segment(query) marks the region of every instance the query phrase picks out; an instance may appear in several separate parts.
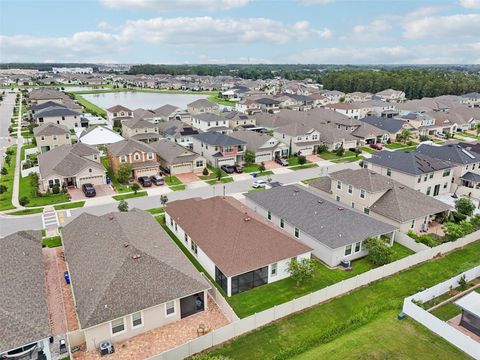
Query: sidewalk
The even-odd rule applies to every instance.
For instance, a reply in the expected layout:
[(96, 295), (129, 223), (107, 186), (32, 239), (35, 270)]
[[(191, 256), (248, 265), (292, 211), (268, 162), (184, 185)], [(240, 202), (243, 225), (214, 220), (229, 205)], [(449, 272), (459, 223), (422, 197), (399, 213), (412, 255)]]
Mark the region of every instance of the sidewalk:
[(20, 91), (20, 102), (18, 116), (17, 139), (17, 145), (16, 160), (14, 180), (12, 192), (12, 205), (16, 207), (18, 211), (25, 208), (19, 204), (19, 188), (21, 169), (21, 151), (23, 144), (23, 138), (21, 133), (22, 111), (22, 104), (23, 96)]

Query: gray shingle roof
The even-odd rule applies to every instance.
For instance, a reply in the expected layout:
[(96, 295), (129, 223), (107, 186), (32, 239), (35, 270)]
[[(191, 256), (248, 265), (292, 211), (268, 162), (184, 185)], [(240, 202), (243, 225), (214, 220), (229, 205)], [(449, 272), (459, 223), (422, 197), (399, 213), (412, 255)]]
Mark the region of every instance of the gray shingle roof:
[(187, 107), (200, 108), (205, 108), (218, 107), (218, 105), (205, 99), (199, 99), (197, 100), (192, 102), (188, 104), (187, 103)]
[(107, 146), (108, 152), (114, 155), (127, 155), (132, 153), (136, 151), (147, 152), (154, 152), (154, 150), (147, 144), (143, 142), (131, 138), (127, 139), (114, 143)]
[(51, 123), (45, 123), (33, 129), (34, 136), (43, 136), (60, 135), (64, 135), (68, 133), (69, 133), (69, 131), (67, 127), (63, 125)]
[(427, 155), (416, 152), (388, 151), (381, 151), (372, 155), (371, 159), (365, 159), (365, 162), (375, 164), (383, 167), (387, 167), (409, 174), (416, 175), (420, 175), (431, 172), (449, 168), (452, 168), (452, 165), (444, 161), (433, 158)]
[(49, 337), (50, 333), (47, 300), (41, 241), (41, 235), (39, 231), (20, 231), (0, 239), (0, 251), (2, 255), (2, 267), (0, 279), (0, 327), (1, 331), (0, 342), (0, 353)]
[[(135, 209), (124, 213), (112, 213), (101, 216), (96, 216), (86, 213), (82, 214), (66, 226), (62, 231), (66, 257), (71, 275), (79, 322), (83, 329), (179, 298), (200, 292), (210, 288), (208, 283), (195, 268), (150, 214)], [(136, 260), (133, 255), (141, 255)]]
[(402, 120), (396, 119), (388, 118), (373, 116), (368, 116), (359, 120), (364, 122), (393, 134), (394, 134), (400, 131), (407, 122)]
[(422, 144), (416, 149), (418, 153), (427, 155), (434, 158), (450, 162), (457, 165), (463, 165), (467, 164), (480, 162), (480, 154), (477, 153), (471, 150), (468, 150), (458, 145), (454, 144), (445, 145), (441, 146), (434, 146)]
[[(273, 149), (277, 147), (280, 142), (267, 134), (263, 134), (253, 131), (246, 130), (244, 131), (240, 130), (232, 133), (230, 136), (243, 141), (247, 143), (246, 148), (254, 152), (258, 151), (262, 146), (267, 145), (262, 149)], [(267, 143), (273, 139), (275, 140), (275, 146)]]
[(155, 150), (155, 151), (158, 156), (167, 162), (171, 164), (176, 164), (181, 163), (190, 162), (200, 156), (193, 152), (176, 143), (166, 139), (161, 139), (149, 145)]
[(385, 234), (395, 230), (396, 228), (388, 224), (381, 222), (361, 213), (343, 206), (320, 196), (313, 191), (298, 185), (288, 185), (264, 191), (248, 193), (245, 196), (263, 208), (282, 218), (288, 223), (298, 228), (329, 248), (334, 249), (363, 240), (369, 236), (375, 236)]
[(45, 108), (41, 110), (36, 111), (34, 115), (35, 118), (51, 117), (64, 116), (72, 116), (74, 115), (79, 116), (82, 114), (60, 105), (58, 106), (53, 106)]
[(152, 129), (156, 127), (155, 125), (148, 121), (143, 119), (144, 118), (136, 118), (132, 119), (126, 120), (121, 125), (132, 129), (139, 129), (147, 128)]
[(480, 174), (475, 173), (471, 172), (468, 172), (463, 175), (462, 175), (461, 179), (468, 181), (479, 182), (480, 182)]
[(223, 117), (216, 114), (210, 113), (200, 113), (202, 114), (193, 115), (192, 117), (198, 120), (202, 121), (211, 122), (219, 121), (223, 121), (225, 120)]
[(183, 136), (188, 135), (194, 135), (199, 133), (198, 130), (194, 130), (191, 125), (189, 125), (177, 119), (173, 119), (168, 121), (159, 123), (158, 126), (159, 132), (175, 137)]
[(179, 109), (178, 107), (168, 104), (166, 104), (154, 110), (155, 114), (158, 116), (163, 117), (167, 117), (169, 116)]
[(197, 139), (202, 142), (211, 145), (224, 146), (239, 145), (246, 144), (246, 142), (242, 140), (239, 140), (230, 136), (216, 132), (204, 132), (206, 133), (201, 133), (193, 136), (193, 138)]

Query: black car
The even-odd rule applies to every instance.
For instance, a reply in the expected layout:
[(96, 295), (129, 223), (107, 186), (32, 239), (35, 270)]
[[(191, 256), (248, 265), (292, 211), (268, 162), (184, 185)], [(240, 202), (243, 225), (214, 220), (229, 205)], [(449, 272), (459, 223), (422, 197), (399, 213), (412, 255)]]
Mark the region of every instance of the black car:
[(164, 185), (164, 181), (162, 177), (159, 175), (154, 175), (150, 177), (151, 182), (157, 186)]
[(94, 187), (91, 183), (87, 183), (82, 185), (82, 190), (83, 192), (86, 197), (94, 197), (96, 196), (96, 192)]
[(235, 171), (233, 166), (229, 165), (222, 165), (221, 168), (225, 173), (230, 174), (234, 173), (234, 171)]
[(275, 157), (275, 162), (283, 166), (288, 166), (289, 164), (287, 160), (283, 158), (277, 157), (276, 159)]
[(164, 175), (170, 175), (170, 169), (166, 167), (164, 168), (165, 167), (161, 167), (160, 170), (161, 174)]
[(148, 176), (142, 176), (138, 178), (139, 183), (143, 186), (141, 187), (150, 187), (152, 186), (152, 182)]
[(235, 165), (234, 167), (234, 171), (237, 173), (243, 173), (243, 167), (240, 165)]
[(348, 150), (352, 152), (357, 154), (361, 154), (362, 152), (363, 151), (357, 148), (349, 148)]

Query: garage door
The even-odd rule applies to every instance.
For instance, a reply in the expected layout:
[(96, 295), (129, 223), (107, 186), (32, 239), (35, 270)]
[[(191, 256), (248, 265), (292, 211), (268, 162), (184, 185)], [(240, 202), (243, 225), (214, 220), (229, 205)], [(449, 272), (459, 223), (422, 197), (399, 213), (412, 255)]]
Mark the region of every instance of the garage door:
[(78, 179), (78, 181), (77, 186), (79, 187), (84, 184), (89, 183), (93, 184), (94, 185), (101, 185), (106, 183), (105, 178), (104, 176), (98, 175), (100, 176), (83, 177)]
[(313, 146), (308, 146), (310, 147), (303, 147), (298, 150), (300, 150), (302, 155), (308, 155), (313, 153)]
[(159, 171), (157, 168), (150, 168), (148, 169), (138, 169), (134, 171), (135, 177), (137, 178), (143, 176), (147, 176), (156, 175), (160, 172)]
[(217, 163), (219, 167), (223, 165), (235, 165), (235, 159), (233, 158), (229, 158), (227, 159), (219, 159), (218, 158)]
[(183, 163), (185, 164), (180, 164), (172, 165), (171, 168), (172, 175), (178, 174), (189, 173), (193, 171), (192, 168), (192, 163)]
[(257, 153), (255, 158), (255, 162), (258, 163), (260, 163), (266, 161), (272, 160), (272, 156), (271, 153), (267, 152), (269, 153)]

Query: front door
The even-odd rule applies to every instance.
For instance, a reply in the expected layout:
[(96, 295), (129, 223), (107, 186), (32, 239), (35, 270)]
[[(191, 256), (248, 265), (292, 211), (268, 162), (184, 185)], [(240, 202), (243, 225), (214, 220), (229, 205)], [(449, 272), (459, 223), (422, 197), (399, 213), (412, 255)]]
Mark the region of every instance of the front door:
[(433, 196), (437, 196), (439, 193), (440, 189), (440, 185), (438, 183), (436, 186), (435, 184)]

